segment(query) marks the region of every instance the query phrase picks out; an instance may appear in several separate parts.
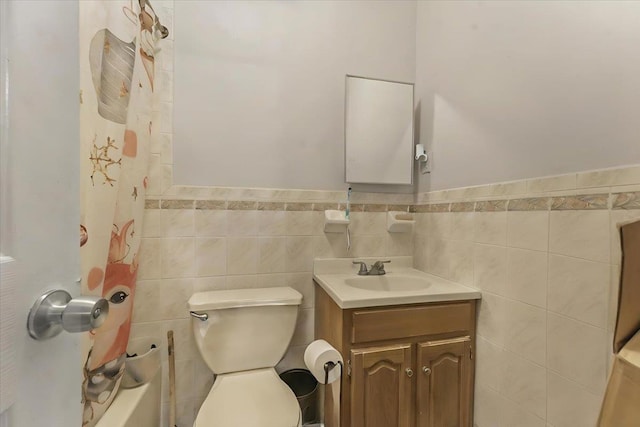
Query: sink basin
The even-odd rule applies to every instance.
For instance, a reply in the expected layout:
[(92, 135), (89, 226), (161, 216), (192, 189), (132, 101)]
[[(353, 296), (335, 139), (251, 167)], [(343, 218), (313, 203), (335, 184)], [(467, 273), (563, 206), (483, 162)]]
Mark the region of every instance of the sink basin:
[(427, 289), (431, 284), (429, 281), (422, 277), (399, 275), (396, 274), (392, 277), (384, 275), (382, 276), (364, 276), (353, 278), (345, 279), (345, 285), (355, 288), (372, 291), (388, 292), (409, 291), (419, 291)]
[(413, 268), (413, 257), (384, 257), (390, 261), (386, 268), (387, 274), (380, 276), (358, 276), (358, 267), (352, 261), (361, 261), (371, 265), (378, 259), (374, 258), (343, 258), (315, 259), (314, 264), (314, 270), (313, 279), (340, 308), (345, 309), (369, 307), (478, 299), (482, 297), (479, 291), (425, 272)]

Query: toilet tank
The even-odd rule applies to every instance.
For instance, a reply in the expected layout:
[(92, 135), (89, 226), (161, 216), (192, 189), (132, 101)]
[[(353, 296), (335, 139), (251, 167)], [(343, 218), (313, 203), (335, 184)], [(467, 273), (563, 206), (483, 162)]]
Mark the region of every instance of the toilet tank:
[(258, 288), (202, 292), (193, 294), (188, 303), (189, 311), (198, 314), (207, 314), (207, 321), (192, 316), (191, 324), (196, 343), (202, 357), (212, 371), (217, 374), (273, 367), (282, 359), (288, 347), (294, 332), (299, 306), (303, 296), (294, 289), (286, 287), (277, 288)]

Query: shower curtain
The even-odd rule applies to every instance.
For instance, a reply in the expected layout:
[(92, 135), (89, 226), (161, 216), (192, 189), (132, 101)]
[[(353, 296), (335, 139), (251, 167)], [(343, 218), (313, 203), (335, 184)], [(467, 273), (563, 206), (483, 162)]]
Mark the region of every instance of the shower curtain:
[(140, 244), (150, 150), (152, 104), (155, 44), (168, 33), (160, 22), (148, 0), (97, 0), (79, 2), (80, 30), (80, 80), (81, 208), (80, 240), (82, 284), (82, 294), (101, 296), (109, 301), (109, 313), (105, 323), (85, 337), (83, 344), (83, 426), (94, 426), (115, 397), (123, 374), (140, 256)]

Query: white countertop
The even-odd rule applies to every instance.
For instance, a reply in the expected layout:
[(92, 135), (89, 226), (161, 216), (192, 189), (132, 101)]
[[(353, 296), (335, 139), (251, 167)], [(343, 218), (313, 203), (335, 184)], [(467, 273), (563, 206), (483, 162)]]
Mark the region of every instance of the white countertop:
[[(382, 258), (347, 258), (315, 259), (314, 264), (314, 273), (313, 278), (342, 309), (407, 304), (468, 300), (481, 298), (481, 294), (478, 290), (452, 282), (434, 275), (412, 268), (412, 257), (386, 257)], [(366, 262), (368, 266), (379, 260), (391, 260), (391, 264), (385, 264), (386, 275), (382, 276), (357, 276), (359, 266), (351, 263), (355, 260)], [(424, 288), (404, 290), (394, 289), (394, 280), (401, 288), (402, 282), (411, 284), (424, 282)], [(382, 281), (390, 290), (366, 290), (369, 279), (374, 286)], [(362, 288), (347, 285), (347, 283), (356, 281)]]

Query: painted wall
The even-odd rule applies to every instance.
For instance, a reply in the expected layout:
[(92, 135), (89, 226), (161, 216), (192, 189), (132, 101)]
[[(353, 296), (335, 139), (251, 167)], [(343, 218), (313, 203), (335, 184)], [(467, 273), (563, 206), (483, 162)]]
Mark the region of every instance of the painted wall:
[(430, 146), (433, 153), (433, 173), (420, 179), (419, 192), (559, 174), (639, 163), (640, 105), (640, 2), (584, 2), (490, 1), (468, 2), (430, 1), (417, 3), (416, 96), (420, 103), (420, 141)]
[(174, 180), (178, 184), (251, 187), (317, 189), (345, 189), (344, 176), (344, 83), (346, 73), (394, 80), (413, 82), (415, 73), (415, 38), (416, 2), (409, 1), (240, 2), (180, 1), (175, 3)]

